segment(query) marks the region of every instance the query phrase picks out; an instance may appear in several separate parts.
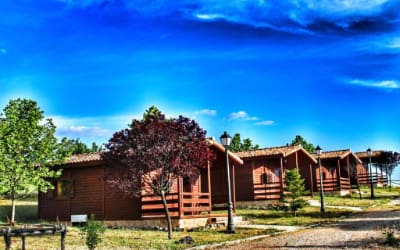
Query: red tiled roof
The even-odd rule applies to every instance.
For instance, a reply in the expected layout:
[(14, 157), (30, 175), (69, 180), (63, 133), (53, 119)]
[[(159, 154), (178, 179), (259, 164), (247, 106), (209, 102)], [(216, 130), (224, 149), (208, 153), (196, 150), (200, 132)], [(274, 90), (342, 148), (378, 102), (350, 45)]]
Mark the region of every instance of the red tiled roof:
[[(213, 138), (209, 138), (207, 139), (209, 143), (219, 150), (223, 152), (225, 152), (225, 150), (224, 146), (219, 143)], [(237, 153), (234, 153), (230, 151), (228, 151), (228, 154), (230, 158), (241, 165), (243, 165), (243, 160), (239, 157)]]
[[(344, 150), (326, 151), (321, 153), (321, 159), (334, 159), (336, 158), (343, 159), (349, 155), (353, 155), (356, 160), (360, 163), (362, 163), (362, 162), (357, 155), (353, 153), (350, 149), (346, 149)], [(314, 154), (314, 158), (318, 158), (318, 156)]]
[[(377, 157), (382, 156), (380, 155), (384, 153), (384, 150), (374, 150), (376, 151), (371, 151), (371, 157)], [(369, 156), (367, 152), (366, 151), (364, 152), (355, 152), (355, 155), (357, 155), (357, 157), (362, 158), (369, 158)]]
[(304, 149), (301, 145), (296, 145), (292, 146), (287, 146), (273, 147), (254, 150), (249, 151), (237, 152), (236, 154), (241, 158), (254, 158), (268, 156), (281, 156), (285, 157), (294, 153), (298, 151), (302, 151), (307, 155), (315, 162), (316, 162), (315, 158), (305, 150)]
[(101, 153), (100, 153), (96, 152), (98, 153), (93, 153), (83, 154), (73, 155), (70, 157), (66, 159), (65, 164), (70, 164), (85, 163), (97, 161), (101, 161), (102, 159)]
[[(95, 153), (82, 154), (74, 155), (70, 156), (72, 157), (67, 158), (64, 164), (72, 164), (87, 163), (99, 161), (103, 160), (101, 154), (102, 153)], [(211, 138), (206, 140), (208, 141), (208, 142), (220, 151), (225, 152), (225, 148), (215, 140)], [(241, 165), (243, 164), (243, 162), (238, 156), (233, 153), (229, 151), (229, 156), (232, 160)]]

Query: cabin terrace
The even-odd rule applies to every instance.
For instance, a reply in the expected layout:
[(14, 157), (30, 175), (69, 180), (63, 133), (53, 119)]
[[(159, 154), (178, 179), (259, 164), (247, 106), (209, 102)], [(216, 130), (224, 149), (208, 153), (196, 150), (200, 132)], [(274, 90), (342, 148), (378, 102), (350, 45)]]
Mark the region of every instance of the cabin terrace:
[[(153, 194), (144, 194), (140, 197), (130, 197), (118, 189), (112, 187), (104, 180), (111, 172), (114, 176), (122, 170), (118, 165), (103, 159), (100, 153), (91, 153), (71, 156), (64, 164), (55, 167), (63, 170), (60, 177), (52, 181), (55, 188), (45, 193), (39, 193), (39, 219), (51, 221), (59, 220), (70, 222), (72, 215), (87, 215), (94, 214), (96, 220), (104, 220), (107, 225), (114, 225), (144, 227), (165, 226), (165, 217), (161, 198)], [(227, 203), (226, 174), (226, 161), (225, 148), (214, 140), (208, 140), (211, 149), (215, 154), (215, 160), (208, 163), (207, 167), (201, 170), (197, 179), (192, 183), (180, 178), (173, 183), (171, 192), (166, 196), (168, 205), (173, 222), (173, 226), (177, 228), (187, 228), (203, 226), (213, 217), (212, 210), (214, 204), (224, 207)], [(230, 169), (232, 181), (232, 194), (235, 189), (235, 169), (240, 167), (244, 162), (236, 155), (229, 152)], [(235, 195), (233, 201), (235, 205)]]
[(244, 166), (238, 169), (236, 176), (236, 199), (239, 201), (276, 200), (281, 199), (283, 191), (283, 180), (286, 169), (291, 169), (296, 168), (305, 180), (306, 188), (312, 191), (314, 185), (315, 167), (317, 162), (315, 158), (311, 155), (299, 144), (294, 146), (286, 146), (266, 148), (243, 152), (236, 153), (244, 162)]

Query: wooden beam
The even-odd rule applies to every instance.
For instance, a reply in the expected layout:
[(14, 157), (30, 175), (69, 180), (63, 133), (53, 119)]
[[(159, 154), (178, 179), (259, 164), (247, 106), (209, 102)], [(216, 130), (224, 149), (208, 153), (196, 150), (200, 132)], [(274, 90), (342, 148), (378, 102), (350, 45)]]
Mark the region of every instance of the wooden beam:
[(341, 172), (340, 170), (341, 166), (340, 162), (340, 158), (338, 158), (337, 163), (337, 170), (338, 168), (337, 174), (337, 178), (339, 187), (339, 191), (341, 191)]
[[(212, 207), (212, 202), (211, 193), (212, 195), (211, 188), (211, 178), (210, 165), (210, 161), (208, 161), (207, 167), (207, 171), (208, 187), (209, 201), (209, 205), (211, 209)], [(209, 211), (209, 215), (211, 212), (212, 211)]]
[(310, 162), (309, 166), (310, 174), (310, 183), (311, 181), (310, 185), (311, 187), (310, 186), (311, 197), (313, 197), (313, 186), (314, 188), (313, 183), (313, 176), (312, 165)]

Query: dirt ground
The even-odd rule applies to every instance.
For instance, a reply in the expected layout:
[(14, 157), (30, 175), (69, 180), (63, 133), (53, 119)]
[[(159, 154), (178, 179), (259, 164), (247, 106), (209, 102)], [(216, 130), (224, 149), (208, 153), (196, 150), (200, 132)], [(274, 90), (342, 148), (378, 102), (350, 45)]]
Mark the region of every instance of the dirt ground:
[(259, 241), (243, 242), (237, 245), (224, 247), (218, 249), (399, 249), (399, 247), (391, 247), (383, 243), (386, 241), (385, 228), (395, 225), (400, 226), (400, 211), (373, 211), (371, 212), (366, 212), (357, 216), (344, 219), (339, 223), (327, 225), (319, 227), (308, 228), (293, 232), (288, 232), (265, 238)]

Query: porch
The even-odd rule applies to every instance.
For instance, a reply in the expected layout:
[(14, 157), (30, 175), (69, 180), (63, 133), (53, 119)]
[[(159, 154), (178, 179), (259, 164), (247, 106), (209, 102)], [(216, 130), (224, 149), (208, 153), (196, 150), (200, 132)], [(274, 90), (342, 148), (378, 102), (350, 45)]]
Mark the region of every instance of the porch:
[(283, 185), (280, 181), (278, 182), (274, 182), (266, 184), (254, 184), (254, 193), (253, 200), (257, 201), (258, 200), (277, 200), (281, 199), (283, 191), (282, 189)]
[[(178, 192), (166, 194), (166, 199), (171, 218), (195, 218), (208, 217), (211, 213), (211, 198), (210, 193), (200, 193)], [(161, 197), (154, 195), (143, 195), (141, 198), (141, 219), (164, 218), (165, 214), (163, 205)]]

